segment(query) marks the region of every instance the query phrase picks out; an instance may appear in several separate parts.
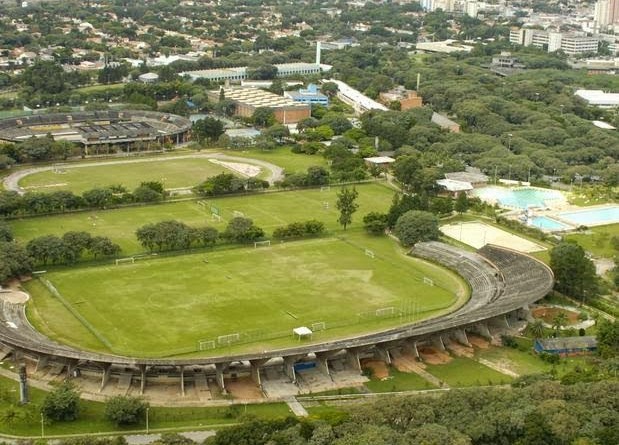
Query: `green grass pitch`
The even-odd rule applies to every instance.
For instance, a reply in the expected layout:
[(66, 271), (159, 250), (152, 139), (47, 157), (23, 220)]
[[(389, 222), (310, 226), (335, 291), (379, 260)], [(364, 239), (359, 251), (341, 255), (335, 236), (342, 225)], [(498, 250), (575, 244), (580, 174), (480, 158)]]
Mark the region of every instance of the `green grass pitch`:
[[(441, 268), (406, 256), (393, 240), (385, 237), (373, 237), (354, 231), (346, 234), (344, 239), (326, 238), (285, 243), (273, 243), (271, 247), (248, 247), (138, 261), (134, 264), (74, 268), (47, 273), (45, 276), (83, 317), (111, 344), (113, 353), (138, 356), (210, 355), (262, 350), (299, 344), (292, 336), (292, 328), (323, 321), (328, 329), (316, 333), (312, 341), (318, 342), (375, 331), (448, 312), (467, 299), (466, 285), (457, 276)], [(105, 346), (44, 289), (39, 281), (35, 280), (26, 285), (33, 296), (28, 306), (28, 315), (34, 326), (52, 338), (78, 346), (101, 351), (106, 350)], [(197, 352), (199, 340), (216, 340), (220, 336), (236, 333), (248, 343), (229, 346), (223, 345), (208, 351)], [(389, 318), (370, 315), (385, 307), (393, 307), (396, 312), (404, 314)], [(423, 276), (431, 277), (437, 285), (431, 287), (423, 283)], [(365, 255), (365, 248), (374, 250), (375, 259)]]
[[(234, 211), (241, 211), (269, 234), (277, 227), (296, 221), (303, 221), (314, 218), (324, 222), (327, 228), (331, 230), (341, 229), (337, 221), (339, 214), (335, 207), (337, 187), (332, 187), (328, 192), (315, 189), (211, 199), (207, 201), (219, 208), (222, 222), (213, 221), (207, 208), (199, 206), (196, 201), (183, 201), (150, 206), (133, 207), (103, 211), (82, 212), (41, 218), (27, 218), (10, 222), (16, 238), (21, 241), (27, 241), (34, 237), (51, 234), (61, 235), (68, 231), (87, 231), (94, 235), (107, 236), (120, 245), (123, 250), (123, 257), (144, 251), (135, 237), (135, 230), (144, 224), (170, 219), (180, 220), (192, 226), (210, 225), (224, 231), (227, 220), (232, 219)], [(371, 211), (386, 212), (390, 206), (394, 191), (383, 184), (367, 184), (355, 186), (359, 192), (359, 209), (353, 216), (352, 228), (361, 226), (363, 215)], [(324, 203), (328, 203), (329, 207), (325, 208)]]
[(25, 177), (18, 184), (28, 190), (48, 192), (60, 190), (68, 190), (79, 194), (94, 188), (115, 185), (122, 185), (131, 190), (135, 189), (142, 181), (162, 181), (167, 189), (172, 188), (193, 187), (207, 178), (223, 172), (235, 173), (204, 158), (176, 159), (155, 158), (140, 162), (82, 167), (77, 164), (71, 164), (65, 167), (64, 173), (59, 174), (49, 171), (34, 173)]

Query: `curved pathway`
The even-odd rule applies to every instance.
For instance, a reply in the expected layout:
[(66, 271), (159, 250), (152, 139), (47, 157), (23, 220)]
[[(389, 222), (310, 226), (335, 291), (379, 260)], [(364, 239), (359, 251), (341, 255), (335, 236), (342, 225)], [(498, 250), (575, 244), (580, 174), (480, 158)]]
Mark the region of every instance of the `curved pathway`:
[[(256, 165), (266, 169), (269, 173), (267, 180), (271, 185), (276, 182), (284, 179), (284, 172), (282, 168), (274, 164), (265, 161), (249, 158), (228, 155), (221, 153), (193, 153), (193, 154), (127, 159), (122, 159), (103, 161), (98, 161), (70, 164), (63, 166), (70, 169), (110, 165), (151, 162), (161, 162), (169, 160), (190, 159), (216, 159), (224, 161), (235, 162)], [(3, 180), (4, 189), (11, 191), (15, 191), (20, 194), (24, 194), (25, 190), (19, 186), (19, 181), (25, 177), (37, 173), (53, 170), (53, 165), (29, 168), (17, 171), (7, 176)]]

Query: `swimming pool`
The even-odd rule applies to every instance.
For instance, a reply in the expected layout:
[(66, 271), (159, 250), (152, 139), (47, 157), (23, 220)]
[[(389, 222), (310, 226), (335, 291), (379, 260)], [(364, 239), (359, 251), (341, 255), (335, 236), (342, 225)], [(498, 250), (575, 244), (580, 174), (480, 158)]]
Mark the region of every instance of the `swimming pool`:
[(530, 225), (538, 228), (542, 230), (553, 231), (560, 231), (570, 229), (570, 227), (560, 222), (550, 218), (543, 216), (535, 216), (530, 221)]
[(571, 212), (563, 212), (558, 214), (558, 216), (568, 222), (578, 225), (592, 226), (619, 223), (619, 206), (611, 206), (609, 207), (597, 208)]
[(473, 194), (484, 201), (495, 202), (504, 207), (523, 209), (534, 207), (540, 208), (546, 208), (554, 201), (563, 201), (564, 198), (561, 192), (554, 190), (526, 187), (519, 188), (486, 187), (474, 190)]

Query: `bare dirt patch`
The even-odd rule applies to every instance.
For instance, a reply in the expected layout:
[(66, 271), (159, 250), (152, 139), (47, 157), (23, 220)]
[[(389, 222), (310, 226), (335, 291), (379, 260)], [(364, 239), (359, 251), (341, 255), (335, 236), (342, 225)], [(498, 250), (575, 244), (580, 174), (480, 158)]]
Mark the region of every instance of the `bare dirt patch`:
[(260, 174), (261, 168), (255, 165), (244, 163), (223, 161), (216, 159), (210, 159), (210, 162), (223, 166), (229, 169), (248, 177), (254, 177)]
[(571, 311), (565, 309), (554, 307), (536, 307), (531, 312), (534, 318), (542, 319), (545, 323), (552, 324), (555, 317), (560, 313), (564, 313), (567, 317), (568, 322), (567, 325), (572, 325), (578, 323), (578, 318), (579, 314), (577, 312)]
[(470, 343), (475, 347), (482, 349), (487, 349), (491, 346), (488, 340), (480, 336), (472, 334), (467, 334), (468, 336), (469, 343)]
[(389, 370), (386, 363), (384, 361), (367, 359), (362, 359), (361, 364), (362, 368), (367, 368), (371, 369), (374, 377), (381, 380), (389, 377)]
[(422, 359), (425, 363), (432, 365), (438, 365), (447, 363), (451, 361), (452, 359), (446, 352), (440, 351), (433, 347), (427, 346), (419, 348), (419, 352)]
[(466, 357), (470, 358), (474, 356), (474, 351), (472, 347), (468, 347), (456, 342), (452, 342), (448, 345), (448, 349), (456, 355), (456, 356), (461, 357)]
[(425, 368), (425, 364), (418, 362), (416, 358), (413, 354), (409, 353), (405, 353), (393, 359), (393, 364), (395, 368), (399, 371), (404, 372), (415, 372), (420, 368)]
[(230, 379), (225, 380), (225, 386), (229, 393), (236, 399), (241, 399), (252, 400), (259, 399), (263, 398), (263, 394), (258, 387), (253, 381), (250, 377), (240, 377), (242, 378)]

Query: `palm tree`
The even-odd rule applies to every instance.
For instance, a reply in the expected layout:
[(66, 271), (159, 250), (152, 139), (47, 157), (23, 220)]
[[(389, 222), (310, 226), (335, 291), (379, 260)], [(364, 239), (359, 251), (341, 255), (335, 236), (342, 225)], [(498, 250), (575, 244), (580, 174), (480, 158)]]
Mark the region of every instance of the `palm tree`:
[(529, 331), (534, 338), (535, 339), (539, 339), (543, 337), (544, 335), (544, 324), (542, 320), (540, 319), (536, 319), (531, 323), (529, 325)]

